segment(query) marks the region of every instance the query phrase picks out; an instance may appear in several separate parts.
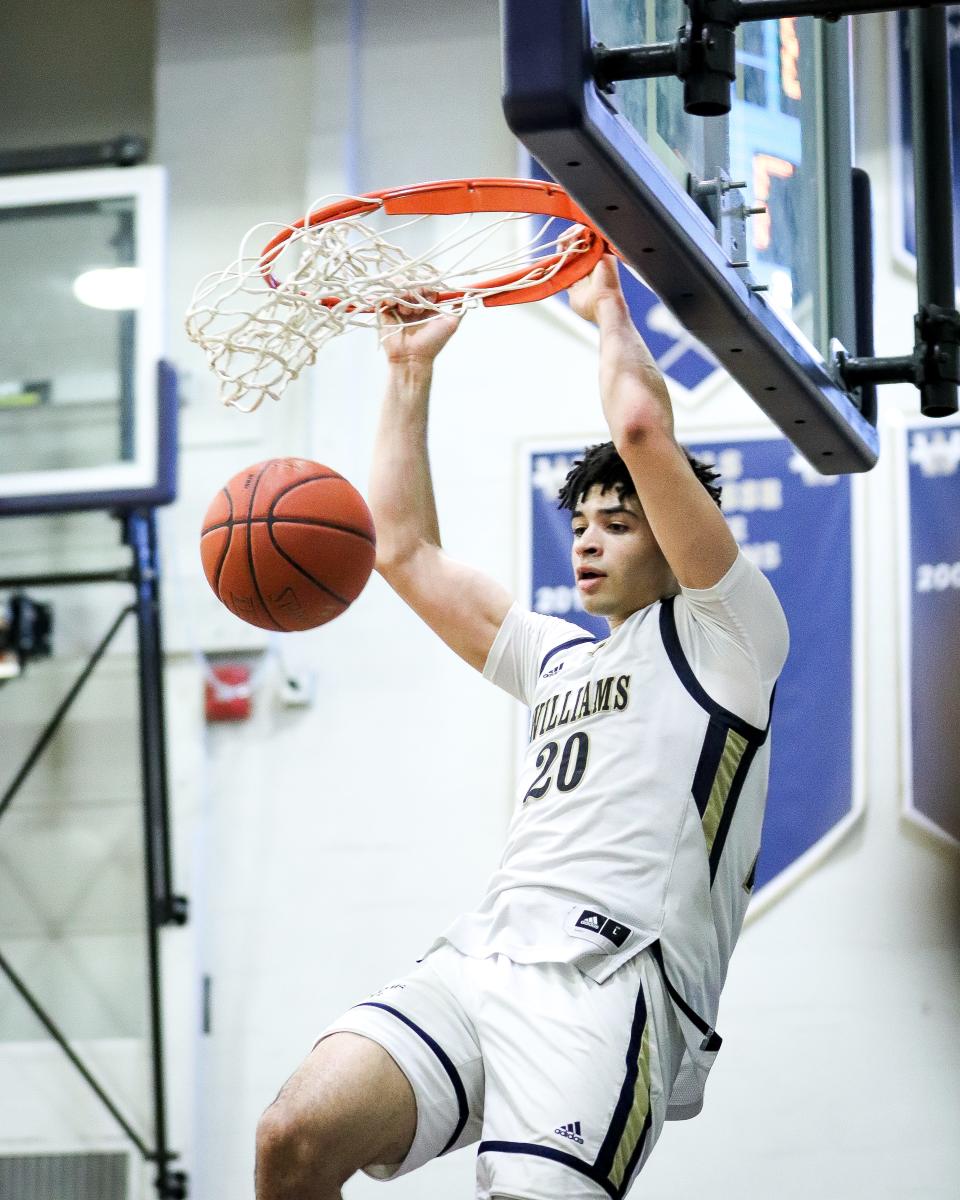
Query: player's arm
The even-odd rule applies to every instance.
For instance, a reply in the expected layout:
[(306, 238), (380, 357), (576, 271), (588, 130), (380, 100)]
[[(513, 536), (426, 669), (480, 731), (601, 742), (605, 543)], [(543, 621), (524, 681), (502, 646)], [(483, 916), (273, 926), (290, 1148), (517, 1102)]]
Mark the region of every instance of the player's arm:
[(680, 585), (699, 590), (713, 586), (726, 574), (737, 556), (737, 546), (724, 517), (693, 472), (674, 436), (672, 407), (664, 379), (634, 324), (622, 293), (615, 259), (606, 255), (588, 278), (581, 281), (570, 290), (571, 305), (577, 312), (596, 323), (600, 333), (600, 383), (603, 408), (612, 439), (633, 480), (638, 497), (655, 538)]
[[(427, 448), (428, 409), (434, 357), (453, 334), (458, 323), (454, 318), (438, 317), (423, 324), (403, 327), (383, 339), (390, 372), (374, 447), (369, 499), (377, 533), (376, 569), (408, 605), (465, 661), (482, 671), (496, 635), (513, 601), (509, 593), (498, 583), (478, 571), (448, 557), (442, 549)], [(401, 323), (420, 315), (408, 309), (396, 318)]]

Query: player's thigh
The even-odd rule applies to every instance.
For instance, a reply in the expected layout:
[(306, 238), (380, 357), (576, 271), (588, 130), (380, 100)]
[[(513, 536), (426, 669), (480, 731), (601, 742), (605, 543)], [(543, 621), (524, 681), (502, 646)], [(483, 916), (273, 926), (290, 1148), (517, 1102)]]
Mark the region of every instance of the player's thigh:
[(372, 1162), (400, 1162), (405, 1156), (416, 1132), (417, 1106), (411, 1085), (390, 1054), (373, 1040), (355, 1033), (339, 1032), (323, 1038), (285, 1084), (273, 1105), (263, 1114), (258, 1131), (259, 1154), (312, 1161), (321, 1173), (345, 1178)]
[(415, 1100), (416, 1118), (414, 1136), (405, 1153), (384, 1154), (363, 1164), (363, 1169), (376, 1179), (388, 1179), (413, 1171), (430, 1160), (478, 1140), (482, 1121), (484, 1081), (483, 1062), (470, 1009), (471, 999), (461, 986), (462, 957), (450, 947), (441, 947), (406, 975), (354, 1006), (324, 1031), (323, 1037), (348, 1032), (365, 1036), (386, 1051), (410, 1084)]

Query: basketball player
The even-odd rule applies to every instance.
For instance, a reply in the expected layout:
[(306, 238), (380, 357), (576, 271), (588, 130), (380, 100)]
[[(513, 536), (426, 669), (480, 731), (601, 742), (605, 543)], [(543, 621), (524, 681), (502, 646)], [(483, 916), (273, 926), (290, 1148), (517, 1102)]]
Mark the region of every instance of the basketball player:
[(573, 309), (599, 326), (601, 399), (612, 442), (589, 450), (569, 476), (560, 500), (571, 513), (573, 570), (584, 609), (607, 618), (611, 635), (598, 641), (568, 622), (523, 611), (499, 584), (448, 558), (441, 548), (427, 455), (427, 412), (433, 360), (457, 328), (451, 317), (410, 325), (419, 311), (394, 314), (402, 328), (384, 340), (390, 376), (375, 449), (370, 501), (378, 531), (377, 570), (460, 657), (530, 707), (529, 747), (505, 854), (480, 904), (443, 934), (413, 971), (353, 1008), (327, 1030), (261, 1120), (258, 1130), (258, 1200), (334, 1200), (357, 1169), (382, 1180), (399, 1176), (459, 1146), (478, 1141), (477, 1196), (552, 1200), (623, 1197), (648, 1156), (665, 1119), (695, 1115), (720, 1039), (714, 1028), (722, 983), (752, 888), (767, 783), (770, 707), (789, 641), (782, 610), (767, 580), (741, 555), (720, 511), (712, 473), (677, 446), (666, 386), (629, 316), (613, 259), (606, 259), (570, 292)]

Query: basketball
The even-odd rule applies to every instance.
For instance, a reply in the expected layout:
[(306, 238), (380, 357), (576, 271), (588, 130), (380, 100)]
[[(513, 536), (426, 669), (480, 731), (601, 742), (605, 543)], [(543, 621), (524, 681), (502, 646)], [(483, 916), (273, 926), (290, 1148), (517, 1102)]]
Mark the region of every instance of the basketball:
[(218, 599), (237, 616), (248, 623), (269, 630), (289, 632), (317, 628), (344, 612), (362, 591), (374, 566), (375, 530), (370, 512), (362, 496), (347, 480), (327, 466), (300, 458), (275, 458), (251, 466), (232, 477), (212, 500), (202, 524), (201, 555), (205, 576)]

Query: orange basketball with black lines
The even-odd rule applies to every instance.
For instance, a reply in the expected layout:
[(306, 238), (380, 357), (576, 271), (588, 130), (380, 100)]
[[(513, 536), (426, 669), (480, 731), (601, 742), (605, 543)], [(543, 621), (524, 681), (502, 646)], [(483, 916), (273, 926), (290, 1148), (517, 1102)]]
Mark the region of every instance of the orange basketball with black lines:
[(299, 631), (319, 627), (344, 612), (363, 590), (375, 560), (375, 528), (363, 496), (343, 477), (327, 466), (301, 458), (278, 458), (256, 464), (233, 476), (214, 498), (203, 520), (200, 555), (207, 580), (220, 601), (238, 617), (255, 626), (274, 631)]

